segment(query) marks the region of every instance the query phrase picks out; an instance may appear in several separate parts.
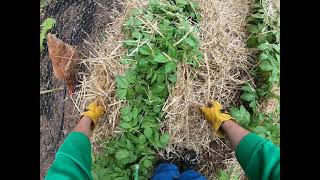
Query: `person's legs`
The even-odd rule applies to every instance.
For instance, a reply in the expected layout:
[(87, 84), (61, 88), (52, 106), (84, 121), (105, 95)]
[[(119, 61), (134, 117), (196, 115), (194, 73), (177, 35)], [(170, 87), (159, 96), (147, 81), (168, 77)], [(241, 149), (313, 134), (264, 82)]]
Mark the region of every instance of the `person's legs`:
[(180, 175), (178, 167), (174, 164), (166, 163), (161, 163), (156, 169), (152, 178), (150, 179), (155, 180), (170, 180), (177, 179)]
[(184, 171), (178, 179), (181, 180), (206, 180), (206, 178), (199, 173), (193, 170), (186, 170), (188, 171)]

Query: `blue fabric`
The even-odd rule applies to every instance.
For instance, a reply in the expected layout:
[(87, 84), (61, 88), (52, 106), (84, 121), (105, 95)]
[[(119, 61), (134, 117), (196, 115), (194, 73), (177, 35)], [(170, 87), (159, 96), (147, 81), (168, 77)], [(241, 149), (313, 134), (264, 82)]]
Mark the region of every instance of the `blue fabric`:
[(155, 180), (174, 180), (172, 179), (179, 180), (206, 180), (206, 178), (201, 175), (197, 172), (193, 170), (187, 170), (180, 174), (178, 167), (174, 164), (165, 163), (161, 163), (156, 169), (152, 178), (150, 179)]

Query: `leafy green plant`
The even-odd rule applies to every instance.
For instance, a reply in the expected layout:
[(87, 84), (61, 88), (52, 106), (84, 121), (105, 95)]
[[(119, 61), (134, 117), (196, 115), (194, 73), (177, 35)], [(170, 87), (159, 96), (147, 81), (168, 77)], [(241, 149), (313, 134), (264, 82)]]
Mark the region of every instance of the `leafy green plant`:
[(240, 174), (234, 170), (234, 166), (230, 167), (230, 169), (224, 170), (220, 169), (218, 170), (218, 174), (217, 179), (220, 180), (239, 180), (240, 178)]
[(279, 96), (272, 92), (273, 87), (279, 86), (280, 80), (280, 45), (279, 36), (280, 36), (278, 19), (274, 20), (266, 15), (265, 10), (265, 1), (257, 1), (253, 6), (252, 13), (247, 19), (248, 23), (247, 29), (250, 35), (247, 41), (247, 46), (251, 48), (256, 48), (259, 52), (257, 59), (257, 66), (252, 71), (253, 77), (254, 75), (256, 87), (249, 83), (244, 84), (241, 88), (242, 94), (240, 97), (243, 103), (239, 108), (235, 107), (230, 107), (230, 115), (236, 118), (238, 123), (263, 137), (268, 139), (279, 145), (280, 143), (280, 126), (279, 122), (273, 122), (273, 120), (279, 118), (279, 112), (269, 113), (262, 113), (258, 108), (261, 102), (269, 98), (276, 98), (279, 102)]
[(53, 18), (48, 18), (39, 26), (41, 27), (40, 40), (40, 52), (42, 52), (44, 48), (43, 44), (45, 39), (46, 39), (46, 36), (50, 29), (51, 30), (53, 28), (56, 23), (56, 20)]
[(218, 178), (216, 179), (221, 180), (230, 180), (230, 178), (229, 174), (225, 171), (220, 169), (218, 173)]
[(246, 128), (246, 126), (247, 128), (250, 122), (250, 113), (244, 108), (245, 107), (241, 105), (240, 108), (232, 107), (229, 109), (230, 111), (231, 116), (234, 117), (241, 126)]
[(47, 0), (40, 0), (40, 9), (48, 3)]
[(164, 116), (162, 109), (169, 94), (169, 89), (176, 83), (176, 72), (177, 64), (181, 62), (197, 67), (198, 61), (202, 59), (202, 55), (199, 49), (199, 37), (196, 35), (199, 30), (198, 24), (200, 16), (197, 12), (197, 4), (187, 0), (171, 1), (166, 1), (150, 0), (146, 8), (133, 9), (130, 13), (130, 15), (123, 25), (123, 30), (127, 37), (123, 44), (128, 50), (127, 55), (122, 58), (121, 63), (128, 65), (127, 71), (122, 75), (118, 75), (115, 79), (117, 87), (116, 94), (119, 99), (126, 100), (127, 105), (120, 109), (120, 116), (121, 120), (119, 126), (122, 131), (122, 135), (111, 140), (107, 140), (107, 148), (98, 156), (93, 165), (94, 176), (103, 179), (133, 179), (133, 172), (135, 164), (139, 164), (139, 179), (148, 179), (151, 175), (156, 151), (165, 147), (168, 143), (170, 139), (169, 133), (160, 133), (160, 122)]

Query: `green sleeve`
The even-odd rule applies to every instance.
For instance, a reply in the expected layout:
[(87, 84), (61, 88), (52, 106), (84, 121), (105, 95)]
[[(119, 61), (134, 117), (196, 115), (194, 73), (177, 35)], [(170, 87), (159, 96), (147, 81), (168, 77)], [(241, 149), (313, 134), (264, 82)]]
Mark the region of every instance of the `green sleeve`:
[(91, 172), (91, 165), (92, 161), (91, 156), (91, 146), (90, 141), (87, 136), (82, 133), (78, 132), (71, 132), (65, 140), (64, 142), (58, 150), (56, 154), (55, 160), (49, 169), (45, 178), (45, 180), (55, 180), (60, 179), (58, 180), (75, 179), (79, 180), (86, 179), (92, 179)]
[(241, 140), (236, 150), (236, 156), (241, 166), (244, 170), (249, 179), (254, 179), (252, 180), (258, 179), (265, 180), (272, 179), (270, 180), (280, 179), (280, 148), (269, 141), (253, 133), (249, 133)]

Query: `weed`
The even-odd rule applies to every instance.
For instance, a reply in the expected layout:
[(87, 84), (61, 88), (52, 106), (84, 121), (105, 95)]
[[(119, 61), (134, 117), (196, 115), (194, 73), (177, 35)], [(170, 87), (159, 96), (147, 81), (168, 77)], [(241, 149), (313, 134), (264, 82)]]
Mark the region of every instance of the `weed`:
[(45, 39), (46, 39), (46, 36), (49, 31), (50, 30), (52, 29), (56, 22), (57, 21), (53, 18), (48, 18), (41, 24), (40, 28), (41, 26), (40, 41), (40, 53), (42, 52), (44, 48), (43, 44)]

